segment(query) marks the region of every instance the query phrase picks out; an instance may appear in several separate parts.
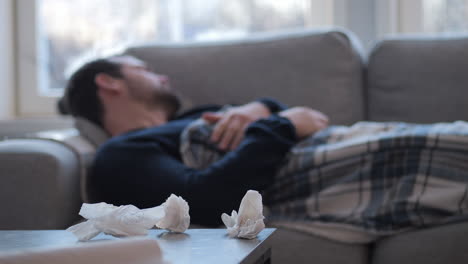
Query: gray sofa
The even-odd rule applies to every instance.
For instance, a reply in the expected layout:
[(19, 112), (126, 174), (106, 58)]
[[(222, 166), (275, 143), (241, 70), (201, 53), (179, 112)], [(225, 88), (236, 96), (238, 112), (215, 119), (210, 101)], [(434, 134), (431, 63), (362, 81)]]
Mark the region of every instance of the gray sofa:
[[(338, 29), (329, 29), (321, 31), (302, 31), (261, 35), (245, 40), (225, 42), (171, 45), (155, 44), (131, 47), (125, 53), (145, 59), (157, 71), (171, 76), (172, 85), (186, 96), (185, 107), (206, 103), (243, 103), (258, 97), (271, 96), (291, 105), (306, 105), (327, 113), (333, 124), (351, 124), (360, 120), (383, 121), (393, 120), (423, 123), (460, 120), (468, 120), (468, 36), (423, 38), (413, 37), (386, 39), (377, 44), (369, 54), (362, 52), (359, 42), (351, 33)], [(78, 211), (82, 201), (86, 201), (86, 169), (90, 166), (95, 149), (101, 141), (90, 127), (79, 125), (80, 131), (73, 129), (69, 118), (49, 126), (56, 131), (36, 132), (45, 129), (14, 122), (0, 122), (0, 137), (9, 139), (0, 142), (0, 198), (3, 202), (0, 214), (0, 229), (62, 229), (78, 221)], [(371, 244), (345, 244), (287, 230), (278, 230), (274, 236), (273, 263), (464, 263), (468, 261), (468, 223), (460, 223), (404, 233), (383, 239)]]

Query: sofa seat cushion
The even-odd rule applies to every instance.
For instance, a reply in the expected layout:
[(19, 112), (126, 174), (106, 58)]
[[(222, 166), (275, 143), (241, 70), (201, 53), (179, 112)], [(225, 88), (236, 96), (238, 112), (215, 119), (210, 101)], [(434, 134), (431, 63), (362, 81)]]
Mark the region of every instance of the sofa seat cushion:
[(343, 263), (352, 264), (356, 263), (363, 264), (368, 263), (368, 246), (365, 244), (347, 244), (329, 240), (315, 236), (285, 229), (277, 229), (272, 238), (272, 263), (294, 263), (298, 264), (302, 263), (327, 264)]
[(392, 263), (407, 264), (422, 263), (427, 264), (444, 263), (459, 264), (468, 262), (468, 251), (466, 250), (468, 243), (468, 222), (461, 222), (456, 224), (450, 224), (402, 234), (390, 237), (381, 241), (375, 245), (373, 256), (373, 263), (378, 264), (394, 264)]

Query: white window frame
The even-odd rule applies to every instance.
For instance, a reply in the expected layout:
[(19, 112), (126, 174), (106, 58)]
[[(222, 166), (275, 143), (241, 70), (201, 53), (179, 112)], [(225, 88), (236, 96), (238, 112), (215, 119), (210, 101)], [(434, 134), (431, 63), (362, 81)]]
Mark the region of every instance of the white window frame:
[(376, 22), (376, 38), (380, 39), (387, 35), (400, 34), (405, 34), (417, 32), (421, 32), (423, 29), (423, 0), (377, 0), (375, 8)]
[(15, 51), (13, 37), (14, 39), (13, 20), (13, 4), (12, 0), (8, 0), (4, 1), (0, 1), (0, 48), (3, 57), (0, 61), (0, 120), (12, 119), (15, 115), (15, 95), (14, 50)]
[(41, 80), (46, 80), (40, 76), (46, 74), (45, 70), (40, 71), (38, 61), (38, 55), (42, 47), (37, 40), (37, 31), (36, 0), (16, 0), (17, 20), (17, 60), (17, 74), (18, 78), (17, 82), (18, 92), (18, 113), (20, 117), (52, 116), (56, 114), (56, 102), (60, 94), (47, 94), (39, 89)]
[(399, 20), (400, 21), (399, 26), (399, 33), (409, 33), (422, 32), (424, 28), (423, 27), (423, 0), (413, 0), (409, 1), (399, 0), (399, 11), (400, 15)]

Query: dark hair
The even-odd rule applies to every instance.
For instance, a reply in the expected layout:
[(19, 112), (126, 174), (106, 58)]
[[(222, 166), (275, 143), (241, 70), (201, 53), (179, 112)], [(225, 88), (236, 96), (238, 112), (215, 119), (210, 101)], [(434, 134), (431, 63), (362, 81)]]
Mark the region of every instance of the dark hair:
[(98, 89), (95, 79), (96, 75), (100, 73), (105, 73), (116, 78), (121, 78), (120, 64), (106, 59), (98, 59), (87, 63), (80, 68), (70, 77), (63, 97), (59, 101), (57, 106), (60, 113), (65, 114), (69, 114), (85, 118), (103, 128), (103, 121), (102, 119), (104, 111), (103, 105), (99, 98), (97, 93)]

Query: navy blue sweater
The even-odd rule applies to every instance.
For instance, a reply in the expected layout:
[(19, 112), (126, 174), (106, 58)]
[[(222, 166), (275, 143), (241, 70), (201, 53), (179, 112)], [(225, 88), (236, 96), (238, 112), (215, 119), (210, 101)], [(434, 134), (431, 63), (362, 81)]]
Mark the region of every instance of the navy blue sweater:
[[(156, 206), (164, 202), (171, 193), (181, 196), (187, 201), (190, 207), (191, 222), (206, 225), (216, 225), (220, 223), (220, 215), (224, 212), (230, 214), (233, 209), (238, 209), (241, 200), (248, 189), (262, 190), (270, 183), (278, 165), (295, 142), (295, 129), (289, 120), (274, 114), (267, 118), (256, 121), (247, 128), (245, 138), (235, 150), (226, 153), (221, 160), (202, 170), (191, 169), (182, 163), (179, 151), (181, 133), (188, 124), (201, 116), (202, 112), (219, 110), (220, 106), (203, 106), (190, 111), (161, 126), (129, 132), (111, 139), (98, 150), (91, 172), (88, 183), (89, 194), (93, 202), (107, 202), (115, 205), (132, 204), (140, 208), (146, 208)], [(285, 109), (283, 105), (271, 99), (260, 99), (273, 113)]]

